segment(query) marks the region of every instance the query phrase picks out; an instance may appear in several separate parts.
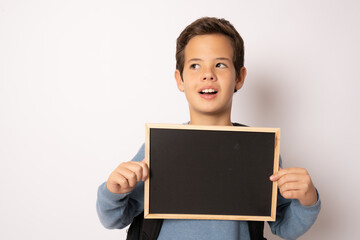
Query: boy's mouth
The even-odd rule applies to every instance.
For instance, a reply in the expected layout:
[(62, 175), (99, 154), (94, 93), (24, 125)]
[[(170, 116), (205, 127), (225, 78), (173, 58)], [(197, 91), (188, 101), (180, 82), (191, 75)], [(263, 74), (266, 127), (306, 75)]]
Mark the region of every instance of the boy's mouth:
[(203, 94), (210, 94), (208, 95), (216, 94), (218, 91), (212, 88), (205, 88), (207, 89), (203, 89), (198, 93)]

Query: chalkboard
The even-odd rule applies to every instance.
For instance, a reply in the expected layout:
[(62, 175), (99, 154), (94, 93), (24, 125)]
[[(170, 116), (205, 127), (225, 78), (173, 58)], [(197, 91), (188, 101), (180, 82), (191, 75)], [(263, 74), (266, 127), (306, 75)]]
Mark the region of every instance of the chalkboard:
[(145, 157), (150, 169), (150, 176), (145, 182), (145, 197), (144, 214), (145, 218), (200, 219), (245, 220), (275, 221), (276, 213), (277, 189), (277, 183), (269, 180), (270, 176), (278, 170), (280, 129), (274, 128), (261, 128), (226, 126), (227, 127), (188, 125), (151, 124), (146, 124)]

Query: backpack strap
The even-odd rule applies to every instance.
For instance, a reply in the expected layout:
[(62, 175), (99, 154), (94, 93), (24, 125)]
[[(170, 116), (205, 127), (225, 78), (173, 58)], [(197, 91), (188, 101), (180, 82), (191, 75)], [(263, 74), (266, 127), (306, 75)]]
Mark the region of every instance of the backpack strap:
[(264, 223), (263, 221), (248, 221), (248, 223), (250, 238), (252, 240), (265, 240), (267, 239), (263, 237)]
[(142, 212), (142, 213), (135, 217), (128, 231), (126, 240), (156, 240), (158, 237), (162, 226), (163, 220), (164, 219), (144, 219), (144, 212)]

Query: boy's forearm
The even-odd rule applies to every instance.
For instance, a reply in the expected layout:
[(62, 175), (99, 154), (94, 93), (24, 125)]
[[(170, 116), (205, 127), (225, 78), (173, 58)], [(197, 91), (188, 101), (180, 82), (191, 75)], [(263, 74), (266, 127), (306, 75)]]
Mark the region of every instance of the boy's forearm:
[(106, 187), (106, 182), (99, 186), (96, 206), (98, 215), (102, 225), (106, 228), (112, 229), (116, 228), (120, 229), (126, 227), (130, 223), (128, 214), (129, 210), (127, 209), (129, 197), (129, 193), (125, 194), (115, 194), (110, 192)]
[[(278, 212), (277, 221), (273, 222), (269, 222), (270, 227), (273, 233), (283, 238), (288, 239), (296, 239), (308, 231), (314, 223), (320, 211), (321, 207), (321, 202), (318, 196), (318, 201), (314, 205), (310, 206), (304, 206), (297, 200), (293, 200), (283, 205), (278, 205)], [(280, 195), (279, 200), (283, 199)]]
[[(98, 215), (100, 220), (104, 227), (111, 229), (115, 228), (120, 229), (125, 227), (130, 224), (135, 216), (143, 211), (143, 190), (144, 182), (138, 182), (135, 188), (131, 192), (123, 194), (117, 194), (110, 192), (106, 186), (106, 182), (105, 182), (99, 186), (96, 206)], [(132, 160), (133, 161), (140, 162), (144, 157), (144, 145), (143, 143), (139, 150)]]

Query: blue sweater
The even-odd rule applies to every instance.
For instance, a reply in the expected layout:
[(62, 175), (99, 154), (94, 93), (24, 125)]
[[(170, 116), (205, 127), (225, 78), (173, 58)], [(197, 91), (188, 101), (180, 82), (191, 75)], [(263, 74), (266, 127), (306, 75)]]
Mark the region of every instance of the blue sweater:
[[(247, 221), (217, 220), (202, 220), (164, 219), (158, 240), (163, 240), (191, 239), (202, 240), (221, 239), (234, 240), (250, 240)], [(109, 191), (104, 182), (98, 189), (97, 208), (97, 212), (101, 222), (106, 228), (112, 229), (116, 228), (120, 229), (129, 225), (132, 221), (132, 219), (144, 210), (144, 183), (140, 181), (131, 193), (121, 194), (114, 194)], [(276, 222), (268, 222), (273, 233), (285, 239), (296, 239), (307, 231), (315, 221), (319, 213), (321, 205), (320, 199), (314, 206), (302, 206), (298, 200), (291, 200), (285, 199), (278, 193), (277, 211)], [(144, 144), (132, 160), (133, 161), (142, 161), (144, 158)]]

